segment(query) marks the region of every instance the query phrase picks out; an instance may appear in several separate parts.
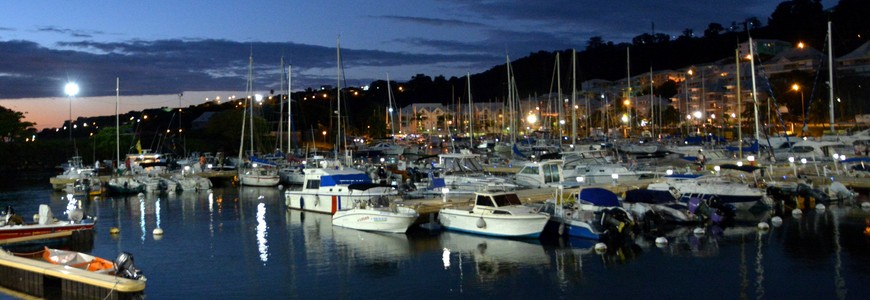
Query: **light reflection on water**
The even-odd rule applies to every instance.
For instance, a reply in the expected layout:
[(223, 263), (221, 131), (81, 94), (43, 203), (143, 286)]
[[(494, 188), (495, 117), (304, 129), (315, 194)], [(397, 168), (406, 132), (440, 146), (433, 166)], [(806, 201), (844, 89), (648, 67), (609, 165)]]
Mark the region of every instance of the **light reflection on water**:
[(269, 252), (268, 254), (267, 235), (267, 231), (268, 227), (265, 222), (266, 208), (264, 203), (259, 203), (257, 207), (257, 221), (256, 234), (257, 240), (258, 250), (260, 254), (260, 260), (265, 264), (268, 260)]
[[(413, 231), (407, 235), (370, 233), (331, 226), (331, 216), (285, 209), (280, 190), (273, 188), (223, 188), (197, 193), (184, 192), (156, 197), (149, 194), (141, 201), (135, 196), (83, 201), (83, 208), (91, 215), (99, 216), (92, 254), (113, 259), (121, 250), (133, 253), (136, 264), (149, 278), (146, 296), (154, 298), (200, 298), (213, 295), (223, 299), (328, 298), (388, 297), (433, 299), (454, 298), (649, 298), (684, 298), (688, 295), (703, 295), (714, 298), (843, 298), (870, 293), (863, 283), (870, 280), (870, 242), (864, 234), (870, 214), (854, 205), (835, 205), (824, 211), (809, 210), (799, 219), (783, 213), (783, 225), (759, 233), (756, 224), (770, 215), (742, 214), (736, 226), (707, 228), (704, 235), (694, 235), (692, 226), (678, 226), (635, 239), (621, 245), (611, 245), (606, 253), (596, 254), (590, 241), (570, 239), (551, 239), (523, 241), (488, 238), (450, 232), (434, 233)], [(39, 203), (48, 203), (57, 214), (68, 204), (62, 195), (41, 188), (14, 192), (32, 196), (26, 200), (0, 195), (0, 207), (10, 204), (26, 216), (35, 213)], [(657, 247), (653, 241), (657, 236), (668, 236), (669, 244)], [(166, 230), (162, 238), (147, 233), (157, 228)], [(121, 228), (119, 236), (108, 235), (109, 227)]]

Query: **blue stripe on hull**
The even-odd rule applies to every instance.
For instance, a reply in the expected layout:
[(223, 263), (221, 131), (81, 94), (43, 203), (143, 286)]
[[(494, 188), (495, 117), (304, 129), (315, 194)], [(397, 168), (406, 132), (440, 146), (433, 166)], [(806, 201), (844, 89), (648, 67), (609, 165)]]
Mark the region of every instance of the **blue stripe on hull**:
[[(587, 239), (596, 241), (600, 239), (600, 235), (592, 231), (587, 228), (579, 226), (572, 226), (565, 222), (565, 228), (562, 234), (567, 236), (572, 237)], [(562, 223), (559, 221), (555, 221), (552, 219), (546, 224), (545, 231), (549, 232), (553, 232), (553, 234), (558, 235), (558, 230)]]
[(567, 234), (572, 237), (577, 237), (587, 239), (595, 240), (599, 240), (600, 236), (597, 234), (592, 232), (586, 228), (575, 226), (567, 225), (566, 223)]
[(457, 228), (452, 227), (444, 226), (446, 229), (459, 232), (474, 234), (488, 236), (496, 237), (511, 238), (539, 238), (540, 234), (541, 233), (537, 233), (525, 235), (510, 235), (496, 234), (487, 232), (468, 230)]

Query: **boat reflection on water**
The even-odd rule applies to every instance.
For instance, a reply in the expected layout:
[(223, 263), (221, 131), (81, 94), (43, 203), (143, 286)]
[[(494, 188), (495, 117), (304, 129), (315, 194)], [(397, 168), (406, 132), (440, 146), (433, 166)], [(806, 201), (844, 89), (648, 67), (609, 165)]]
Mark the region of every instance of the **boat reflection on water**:
[[(333, 266), (347, 266), (349, 272), (360, 272), (380, 277), (398, 274), (407, 264), (417, 251), (433, 251), (437, 250), (437, 245), (428, 241), (432, 237), (422, 236), (412, 240), (405, 234), (370, 232), (337, 227), (332, 225), (332, 216), (328, 214), (308, 212), (292, 209), (286, 209), (285, 216), (291, 252), (291, 256), (303, 260), (299, 262), (319, 270)], [(303, 245), (295, 245), (298, 241), (302, 241)]]
[(444, 268), (450, 270), (457, 267), (462, 272), (464, 259), (471, 259), (476, 274), (481, 282), (495, 282), (500, 278), (514, 273), (521, 268), (531, 268), (549, 269), (550, 259), (541, 244), (536, 241), (517, 240), (496, 238), (446, 231), (439, 233), (439, 238), (442, 249), (442, 260)]

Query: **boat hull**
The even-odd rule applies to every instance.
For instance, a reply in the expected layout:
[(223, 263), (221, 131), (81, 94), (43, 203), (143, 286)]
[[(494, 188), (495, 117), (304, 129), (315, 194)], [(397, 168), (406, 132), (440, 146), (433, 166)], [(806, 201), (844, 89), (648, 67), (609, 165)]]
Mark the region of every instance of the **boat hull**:
[[(600, 240), (600, 233), (593, 228), (592, 225), (587, 222), (578, 220), (561, 220), (563, 219), (552, 217), (546, 227), (550, 228), (561, 235), (585, 239), (596, 240)], [(560, 230), (559, 228), (564, 225), (564, 227)]]
[[(475, 213), (465, 210), (449, 209), (445, 208), (440, 211), (438, 217), (439, 221), (446, 229), (451, 230), (489, 236), (519, 238), (538, 238), (546, 225), (549, 217), (543, 214), (515, 215), (500, 215)], [(483, 220), (483, 227), (478, 221)]]
[(418, 214), (413, 210), (409, 208), (400, 209), (395, 212), (387, 210), (367, 209), (356, 208), (351, 210), (337, 211), (333, 216), (333, 225), (346, 228), (367, 231), (372, 231), (394, 233), (404, 233), (416, 221)]
[(340, 193), (336, 192), (330, 193), (327, 191), (318, 190), (312, 191), (285, 191), (285, 203), (288, 208), (322, 213), (333, 214), (341, 210), (349, 210), (354, 208), (354, 203), (362, 203), (382, 197), (396, 196), (395, 192), (388, 189), (382, 192), (380, 188), (376, 190), (360, 191), (355, 191), (351, 193), (345, 192)]
[(740, 208), (753, 205), (764, 198), (764, 191), (760, 189), (754, 189), (739, 185), (731, 185), (719, 186), (703, 183), (698, 184), (694, 183), (688, 184), (682, 183), (672, 185), (650, 184), (647, 189), (657, 194), (662, 192), (663, 196), (673, 195), (670, 190), (671, 187), (675, 188), (680, 194), (680, 201), (685, 201), (693, 197), (698, 197), (702, 199), (708, 200), (714, 196), (718, 197), (721, 202), (734, 205)]
[(66, 231), (87, 230), (92, 230), (95, 224), (94, 223), (72, 224), (66, 223), (68, 224), (56, 224), (40, 225), (36, 224), (24, 225), (6, 226), (0, 227), (0, 240), (25, 237)]
[(239, 174), (239, 180), (242, 185), (249, 186), (262, 186), (266, 187), (271, 186), (276, 186), (279, 184), (280, 178), (278, 175), (247, 175)]

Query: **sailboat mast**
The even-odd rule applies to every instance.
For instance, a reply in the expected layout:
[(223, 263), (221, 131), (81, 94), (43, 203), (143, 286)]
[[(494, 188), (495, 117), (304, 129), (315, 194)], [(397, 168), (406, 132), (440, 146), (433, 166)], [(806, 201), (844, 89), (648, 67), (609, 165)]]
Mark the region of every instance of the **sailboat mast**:
[(834, 84), (833, 69), (834, 67), (832, 59), (833, 54), (832, 51), (832, 44), (831, 23), (829, 20), (827, 24), (828, 44), (828, 64), (829, 68), (828, 72), (829, 78), (829, 106), (830, 128), (832, 134), (836, 134), (834, 123), (835, 122), (834, 115)]
[(388, 119), (391, 130), (393, 140), (395, 141), (396, 136), (395, 135), (395, 123), (392, 114), (394, 109), (393, 108), (393, 102), (391, 86), (390, 80), (389, 73), (386, 74), (387, 81), (388, 103)]
[(116, 119), (116, 168), (120, 166), (120, 157), (119, 134), (120, 130), (119, 125), (119, 100), (120, 102), (119, 94), (119, 77), (116, 77), (116, 106), (115, 104)]
[(755, 65), (754, 64), (755, 57), (754, 54), (754, 43), (751, 37), (749, 38), (750, 56), (750, 65), (752, 76), (751, 75), (752, 85), (752, 91), (754, 111), (755, 127), (755, 139), (757, 144), (759, 144), (757, 151), (757, 159), (761, 159), (760, 144), (760, 126), (759, 121), (758, 102), (756, 90)]
[(633, 127), (632, 121), (631, 106), (631, 93), (630, 58), (630, 48), (626, 46), (627, 69), (627, 81), (626, 98), (629, 104), (627, 106), (628, 113), (629, 137)]
[(254, 136), (253, 123), (254, 113), (253, 106), (254, 108), (253, 96), (252, 61), (251, 57), (251, 65), (249, 68), (249, 78), (250, 84), (248, 96), (250, 104), (249, 107), (250, 111), (249, 116), (250, 147), (249, 155), (254, 156), (254, 146), (253, 148), (254, 140)]
[(183, 92), (179, 94), (179, 95), (178, 122), (178, 135), (181, 137), (182, 141), (182, 155), (187, 158), (186, 143), (186, 139), (184, 135), (183, 136), (182, 125), (182, 114), (183, 108), (182, 104), (183, 96)]
[(655, 132), (655, 126), (657, 125), (654, 102), (655, 101), (654, 94), (653, 70), (651, 66), (650, 65), (650, 119), (652, 120), (651, 125), (651, 132), (653, 136), (656, 136)]
[(293, 94), (293, 89), (291, 88), (293, 85), (293, 65), (287, 65), (287, 153), (291, 152), (293, 148), (292, 140), (293, 134), (293, 97), (291, 97)]
[(283, 115), (284, 105), (284, 75), (285, 70), (284, 65), (284, 59), (283, 54), (280, 60), (280, 66), (282, 73), (280, 78), (279, 107), (279, 115), (278, 132), (277, 137), (278, 135), (278, 150), (282, 152), (281, 149), (283, 146), (283, 121), (284, 113)]
[(245, 126), (246, 128), (247, 109), (244, 105), (247, 105), (248, 100), (250, 97), (251, 82), (252, 72), (251, 67), (252, 69), (252, 52), (249, 56), (248, 77), (246, 83), (246, 94), (247, 94), (243, 103), (243, 111), (242, 125), (240, 137), (240, 145), (239, 149), (238, 158), (239, 162), (242, 162), (244, 147), (243, 149)]
[(508, 81), (507, 89), (508, 87), (507, 99), (508, 113), (507, 115), (510, 121), (508, 124), (508, 128), (511, 138), (511, 144), (513, 145), (516, 141), (514, 122), (514, 109), (512, 91), (513, 91), (512, 80), (511, 67), (510, 63), (509, 56), (506, 55), (506, 61), (507, 83)]
[(338, 116), (337, 120), (336, 143), (334, 150), (335, 159), (338, 160), (339, 158), (339, 150), (341, 143), (341, 85), (341, 68), (340, 45), (340, 39), (337, 38), (337, 45), (336, 49), (337, 57), (337, 116)]
[(559, 122), (564, 118), (562, 94), (561, 85), (561, 73), (560, 58), (560, 54), (558, 51), (556, 54), (556, 72), (557, 94), (557, 100), (556, 98), (557, 110), (557, 131), (552, 133), (557, 135), (561, 137), (562, 133), (562, 126), (563, 122)]
[(735, 49), (736, 79), (736, 91), (737, 111), (738, 137), (738, 158), (741, 159), (743, 158), (743, 150), (742, 127), (742, 105), (741, 94), (742, 94), (740, 77), (741, 79), (740, 64), (739, 49)]
[(572, 49), (572, 91), (571, 110), (572, 128), (571, 135), (572, 133), (571, 145), (572, 151), (576, 145), (577, 133), (577, 120), (576, 111), (577, 107), (576, 102), (576, 90), (577, 92), (576, 84), (577, 80), (576, 75), (576, 49)]
[(470, 78), (470, 71), (467, 75), (468, 94), (469, 108), (469, 137), (470, 145), (471, 149), (474, 149), (474, 144), (473, 115), (474, 111), (472, 97), (471, 93)]

